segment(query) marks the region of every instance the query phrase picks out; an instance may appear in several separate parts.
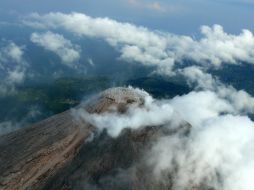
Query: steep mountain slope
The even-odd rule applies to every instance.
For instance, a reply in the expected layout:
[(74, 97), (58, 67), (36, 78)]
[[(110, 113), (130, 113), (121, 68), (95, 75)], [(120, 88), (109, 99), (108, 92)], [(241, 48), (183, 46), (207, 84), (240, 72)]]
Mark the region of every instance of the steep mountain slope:
[[(93, 126), (83, 119), (75, 116), (75, 109), (73, 109), (49, 118), (34, 125), (0, 137), (0, 189), (108, 189), (170, 189), (172, 176), (169, 176), (167, 182), (157, 181), (152, 178), (152, 168), (143, 160), (146, 153), (157, 139), (165, 134), (174, 133), (174, 130), (166, 129), (159, 126), (149, 126), (135, 130), (127, 129), (123, 130), (119, 136), (114, 138), (109, 136), (106, 131), (98, 133), (95, 126)], [(135, 104), (142, 107), (145, 101), (143, 96), (132, 89), (126, 88), (115, 88), (107, 90), (92, 98), (88, 101), (77, 108), (90, 113), (102, 114), (106, 112), (116, 111), (122, 114), (127, 110), (129, 105)], [(181, 130), (183, 135), (187, 134), (190, 127), (188, 123), (175, 130)]]

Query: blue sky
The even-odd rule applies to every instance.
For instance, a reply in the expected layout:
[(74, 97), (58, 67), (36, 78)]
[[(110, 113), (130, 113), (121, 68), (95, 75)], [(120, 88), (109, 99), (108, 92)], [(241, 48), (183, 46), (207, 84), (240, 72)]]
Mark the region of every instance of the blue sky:
[(47, 13), (51, 11), (55, 12), (56, 11), (68, 13), (73, 11), (83, 13), (95, 17), (108, 17), (123, 22), (130, 22), (138, 25), (142, 25), (152, 29), (156, 29), (180, 34), (197, 35), (200, 25), (208, 25), (219, 24), (223, 26), (226, 31), (233, 33), (239, 33), (241, 29), (245, 28), (253, 31), (254, 29), (253, 23), (254, 17), (254, 2), (247, 0), (240, 1), (238, 0), (161, 0), (71, 0), (46, 0), (42, 1), (28, 0), (1, 0), (0, 5), (0, 20), (6, 22), (14, 21), (33, 12), (43, 13)]

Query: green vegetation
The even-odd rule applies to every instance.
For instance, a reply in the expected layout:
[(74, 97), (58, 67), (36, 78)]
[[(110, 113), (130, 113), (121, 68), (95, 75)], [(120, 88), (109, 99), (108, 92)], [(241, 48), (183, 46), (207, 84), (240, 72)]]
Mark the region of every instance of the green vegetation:
[(179, 79), (169, 78), (171, 79), (166, 79), (162, 77), (144, 77), (136, 79), (127, 81), (128, 84), (134, 87), (138, 87), (143, 89), (150, 93), (153, 97), (158, 98), (171, 98), (177, 95), (180, 95), (188, 93), (190, 90), (190, 89), (187, 84), (182, 81)]
[[(36, 81), (28, 81), (24, 84), (17, 87), (17, 92), (11, 95), (0, 97), (0, 103), (2, 106), (0, 109), (0, 121), (15, 121), (24, 123), (25, 124), (35, 122), (64, 111), (79, 104), (84, 98), (98, 92), (111, 87), (112, 81), (111, 79), (104, 77), (66, 77), (53, 80), (40, 80), (44, 82)], [(186, 84), (178, 80), (161, 78), (161, 77), (152, 76), (150, 77), (144, 77), (126, 81), (118, 86), (126, 85), (125, 86), (131, 85), (145, 90), (157, 98), (169, 98), (186, 93), (190, 90)]]
[[(32, 106), (39, 108), (43, 112), (39, 119), (44, 118), (50, 115), (62, 112), (68, 109), (77, 105), (82, 101), (83, 97), (104, 89), (109, 88), (110, 83), (108, 79), (104, 77), (80, 78), (67, 77), (58, 79), (50, 83), (31, 83), (23, 85), (18, 87), (17, 92), (9, 96), (4, 97), (0, 98), (0, 104), (3, 106), (0, 109), (1, 120), (7, 120), (10, 118), (16, 118), (16, 120), (20, 120), (27, 116)], [(8, 111), (5, 110), (8, 109)]]

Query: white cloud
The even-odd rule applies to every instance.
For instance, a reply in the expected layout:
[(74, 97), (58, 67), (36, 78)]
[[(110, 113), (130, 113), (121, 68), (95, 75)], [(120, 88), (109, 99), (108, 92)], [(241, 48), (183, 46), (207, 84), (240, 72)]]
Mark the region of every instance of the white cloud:
[(21, 62), (22, 60), (23, 52), (22, 48), (18, 46), (14, 43), (10, 43), (7, 47), (6, 52), (8, 56), (17, 62)]
[(22, 72), (20, 69), (16, 69), (14, 70), (8, 71), (8, 75), (7, 80), (8, 80), (12, 83), (20, 83), (25, 78), (25, 74), (23, 70)]
[[(133, 105), (129, 107), (125, 114), (121, 114), (115, 111), (111, 112), (107, 112), (102, 114), (90, 114), (83, 110), (84, 109), (73, 110), (74, 117), (80, 117), (86, 121), (98, 127), (99, 131), (106, 129), (109, 135), (113, 137), (117, 137), (122, 131), (122, 130), (127, 128), (136, 129), (141, 128), (147, 126), (154, 126), (163, 124), (171, 121), (171, 118), (173, 114), (173, 110), (171, 105), (169, 103), (156, 101), (149, 95), (147, 93), (141, 92), (142, 96), (145, 99), (143, 107), (139, 109), (139, 105)], [(131, 88), (133, 90), (137, 92), (135, 93), (140, 93), (140, 90)]]
[(0, 55), (0, 60), (1, 62), (5, 62), (9, 61), (10, 62), (12, 61), (17, 62), (21, 62), (22, 60), (23, 52), (23, 48), (19, 46), (18, 46), (14, 43), (13, 42), (9, 42), (6, 46), (1, 48)]
[(203, 121), (206, 120), (217, 117), (221, 114), (224, 113), (230, 113), (234, 112), (233, 108), (230, 103), (221, 98), (215, 93), (211, 91), (203, 91), (199, 92), (192, 92), (186, 95), (176, 97), (171, 100), (171, 103), (175, 110), (187, 121), (192, 125), (195, 127), (196, 126), (201, 126)]
[(57, 54), (61, 59), (63, 63), (69, 66), (72, 66), (72, 63), (78, 61), (80, 57), (79, 48), (78, 46), (72, 44), (69, 40), (65, 39), (62, 35), (54, 33), (47, 31), (49, 32), (43, 33), (33, 33), (31, 36), (31, 40), (32, 42), (37, 44), (37, 45), (41, 46), (47, 50), (51, 51)]
[(88, 58), (87, 60), (90, 66), (94, 67), (95, 66), (94, 62), (92, 58)]
[(184, 75), (190, 83), (191, 84), (198, 90), (207, 90), (212, 91), (217, 94), (217, 96), (228, 101), (234, 108), (235, 113), (242, 113), (240, 112), (249, 113), (253, 113), (254, 111), (254, 98), (244, 90), (237, 90), (233, 87), (229, 85), (225, 85), (221, 83), (218, 79), (214, 78), (211, 74), (205, 73), (200, 67), (194, 66), (190, 66), (192, 67), (187, 67), (183, 69), (180, 73)]
[(29, 124), (31, 124), (31, 120), (33, 120), (42, 114), (40, 110), (37, 106), (31, 106), (30, 108), (29, 106), (29, 111), (27, 113), (20, 121), (10, 120), (0, 122), (0, 136), (12, 132), (21, 128), (28, 125)]
[(162, 3), (157, 2), (153, 2), (149, 4), (147, 4), (147, 7), (153, 10), (155, 10), (161, 12), (166, 12), (166, 8), (164, 7), (162, 7), (164, 6), (160, 4)]
[(0, 74), (2, 78), (1, 82), (0, 83), (0, 94), (1, 96), (15, 91), (15, 85), (21, 83), (25, 79), (26, 75), (27, 64), (24, 60), (23, 57), (24, 51), (23, 53), (23, 48), (19, 46), (12, 42), (9, 42), (9, 43), (0, 49)]
[(154, 184), (153, 180), (157, 180), (163, 184), (171, 184), (172, 190), (176, 190), (181, 189), (185, 190), (199, 187), (205, 189), (202, 185), (212, 188), (226, 190), (252, 190), (252, 179), (254, 168), (254, 155), (253, 151), (254, 145), (254, 123), (246, 116), (234, 115), (230, 114), (235, 112), (234, 107), (228, 100), (218, 96), (215, 92), (207, 91), (200, 92), (194, 92), (168, 100), (156, 100), (147, 94), (143, 92), (144, 105), (140, 107), (136, 105), (130, 106), (124, 114), (120, 114), (112, 110), (103, 114), (89, 114), (81, 109), (73, 111), (74, 117), (81, 117), (95, 126), (100, 131), (104, 129), (113, 137), (117, 137), (124, 129), (128, 128), (135, 130), (149, 126), (159, 126), (168, 129), (175, 129), (183, 124), (187, 122), (192, 124), (189, 133), (183, 135), (182, 131), (172, 130), (176, 133), (170, 133), (160, 134), (157, 141), (152, 144), (152, 149), (148, 149), (142, 160), (147, 167), (151, 167), (152, 171), (151, 184)]
[(16, 123), (14, 123), (10, 121), (4, 121), (6, 122), (1, 122), (0, 125), (0, 136), (6, 134), (10, 132), (18, 129), (19, 128), (21, 127)]
[(154, 147), (147, 157), (150, 165), (154, 166), (154, 173), (157, 180), (171, 180), (166, 177), (168, 173), (172, 172), (174, 173), (174, 177), (172, 181), (172, 190), (197, 188), (206, 189), (204, 186), (216, 189), (231, 190), (251, 190), (252, 188), (251, 176), (253, 176), (253, 161), (254, 155), (252, 151), (254, 139), (254, 125), (252, 121), (246, 117), (228, 115), (224, 115), (207, 121), (201, 126), (197, 128), (192, 128), (190, 135), (187, 137), (181, 137), (176, 134), (175, 135), (162, 137)]
[[(43, 28), (62, 28), (79, 35), (100, 38), (104, 39), (111, 45), (118, 48), (122, 51), (124, 59), (137, 60), (145, 64), (156, 64), (161, 61), (168, 58), (167, 54), (165, 50), (167, 45), (164, 35), (158, 35), (154, 32), (150, 31), (146, 28), (142, 27), (137, 27), (131, 24), (127, 23), (122, 23), (106, 18), (92, 18), (83, 14), (77, 13), (68, 14), (56, 13), (49, 13), (49, 14), (41, 16), (37, 14), (33, 14), (30, 19), (25, 21), (25, 23), (36, 28), (39, 24)], [(153, 60), (147, 63), (139, 58), (143, 56), (142, 55), (134, 53), (140, 53), (144, 54), (153, 58)]]
[(140, 0), (129, 0), (126, 2), (132, 6), (139, 8), (146, 9), (146, 10), (148, 9), (159, 12), (165, 12), (169, 11), (168, 6), (164, 5), (164, 7), (160, 2), (156, 1), (152, 2), (148, 2)]
[(146, 28), (127, 23), (123, 23), (107, 18), (93, 18), (81, 13), (76, 13), (66, 14), (57, 12), (59, 13), (51, 13), (44, 15), (40, 15), (35, 13), (30, 16), (24, 23), (30, 26), (38, 28), (55, 29), (60, 28), (81, 36), (86, 36), (96, 38), (101, 38), (105, 40), (111, 45), (121, 52), (121, 58), (130, 61), (135, 61), (147, 65), (156, 65), (161, 72), (165, 69), (160, 69), (160, 66), (168, 66), (167, 73), (172, 70), (173, 66), (176, 61), (180, 62), (185, 59), (189, 59), (197, 62), (198, 64), (206, 66), (214, 66), (219, 67), (222, 63), (233, 64), (237, 64), (240, 62), (247, 62), (254, 65), (254, 37), (251, 31), (247, 30), (243, 30), (239, 35), (230, 34), (226, 33), (220, 25), (214, 25), (213, 27), (203, 26), (201, 28), (202, 37), (200, 39), (196, 39), (189, 36), (182, 36), (164, 32), (152, 31)]

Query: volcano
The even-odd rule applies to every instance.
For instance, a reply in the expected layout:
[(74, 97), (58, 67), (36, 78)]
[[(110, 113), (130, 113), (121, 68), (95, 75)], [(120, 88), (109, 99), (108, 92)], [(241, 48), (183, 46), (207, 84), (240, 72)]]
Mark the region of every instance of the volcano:
[(152, 169), (147, 162), (142, 161), (157, 139), (164, 135), (181, 131), (181, 134), (187, 135), (191, 126), (186, 122), (176, 129), (166, 129), (160, 126), (147, 126), (134, 130), (129, 128), (125, 129), (116, 137), (111, 137), (105, 129), (97, 133), (97, 127), (82, 118), (74, 117), (75, 110), (82, 110), (91, 114), (95, 113), (99, 115), (105, 113), (114, 111), (124, 115), (128, 107), (134, 104), (139, 107), (143, 106), (145, 100), (143, 95), (130, 88), (121, 88), (119, 87), (106, 90), (91, 98), (84, 103), (75, 108), (53, 116), (33, 125), (2, 136), (0, 139), (0, 189), (6, 190), (25, 189), (111, 189), (171, 189), (173, 177), (170, 173), (166, 182), (154, 179)]

